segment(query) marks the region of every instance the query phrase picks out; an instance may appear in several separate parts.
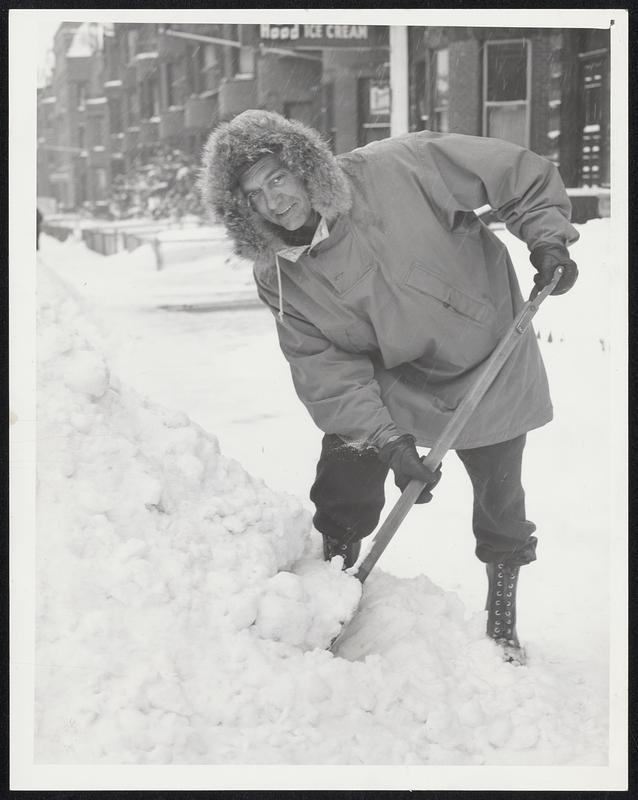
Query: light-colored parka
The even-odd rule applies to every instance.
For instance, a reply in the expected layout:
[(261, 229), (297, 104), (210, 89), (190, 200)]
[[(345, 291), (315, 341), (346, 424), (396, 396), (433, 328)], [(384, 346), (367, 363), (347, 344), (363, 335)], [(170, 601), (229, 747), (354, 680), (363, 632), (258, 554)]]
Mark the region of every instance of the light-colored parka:
[[(555, 166), (538, 155), (502, 140), (422, 131), (376, 142), (334, 158), (314, 130), (265, 111), (247, 111), (214, 131), (207, 144), (201, 181), (205, 199), (227, 227), (240, 253), (254, 257), (258, 294), (276, 315), (280, 346), (290, 366), (295, 390), (319, 428), (353, 442), (380, 447), (396, 433), (411, 432), (421, 445), (432, 445), (522, 304), (522, 295), (506, 248), (472, 211), (488, 203), (531, 251), (538, 243), (568, 245), (579, 237), (569, 222), (570, 204)], [(505, 441), (546, 423), (553, 417), (547, 381), (535, 334), (530, 327), (453, 446), (460, 450)], [(250, 209), (237, 186), (238, 171), (265, 151), (273, 152), (307, 183), (311, 204), (328, 221), (329, 235), (294, 262), (278, 254), (287, 248), (276, 228)]]

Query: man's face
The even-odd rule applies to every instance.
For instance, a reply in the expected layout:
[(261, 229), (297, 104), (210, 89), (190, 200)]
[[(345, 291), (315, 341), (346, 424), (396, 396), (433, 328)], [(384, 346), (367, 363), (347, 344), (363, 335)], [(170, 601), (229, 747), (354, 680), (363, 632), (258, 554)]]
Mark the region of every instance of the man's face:
[(273, 156), (268, 155), (262, 158), (247, 170), (240, 178), (240, 186), (251, 207), (267, 220), (290, 231), (299, 229), (311, 220), (313, 213), (308, 195), (303, 181), (287, 169)]

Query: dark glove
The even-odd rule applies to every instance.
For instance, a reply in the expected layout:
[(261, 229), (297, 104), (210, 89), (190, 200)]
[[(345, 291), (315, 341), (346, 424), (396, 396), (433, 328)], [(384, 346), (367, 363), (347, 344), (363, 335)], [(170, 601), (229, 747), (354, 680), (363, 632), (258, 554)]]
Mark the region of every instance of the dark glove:
[(396, 485), (402, 492), (412, 480), (416, 479), (427, 484), (417, 499), (415, 503), (427, 503), (433, 498), (430, 490), (434, 488), (441, 478), (441, 466), (434, 472), (424, 465), (416, 449), (414, 436), (408, 434), (404, 434), (386, 444), (379, 452), (379, 459), (389, 465), (394, 472)]
[(532, 300), (538, 295), (540, 291), (550, 283), (553, 278), (555, 270), (558, 266), (563, 267), (563, 273), (557, 285), (551, 295), (560, 295), (572, 288), (578, 276), (578, 269), (576, 264), (569, 256), (567, 249), (561, 245), (551, 244), (541, 244), (534, 248), (529, 259), (538, 272), (533, 279), (535, 285), (531, 295)]

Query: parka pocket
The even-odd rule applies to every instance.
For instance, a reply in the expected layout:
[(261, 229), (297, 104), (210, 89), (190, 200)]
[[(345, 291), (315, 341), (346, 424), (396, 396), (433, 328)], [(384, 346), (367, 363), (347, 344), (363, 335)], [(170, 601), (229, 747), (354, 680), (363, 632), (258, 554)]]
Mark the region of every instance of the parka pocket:
[(407, 285), (420, 291), (435, 299), (445, 308), (481, 325), (488, 321), (491, 315), (490, 307), (485, 303), (471, 296), (465, 292), (448, 283), (440, 276), (421, 263), (416, 262), (412, 265), (405, 279)]
[(372, 274), (375, 267), (375, 263), (363, 263), (365, 264), (350, 265), (345, 268), (337, 264), (330, 264), (323, 267), (321, 275), (329, 281), (337, 293), (342, 296), (347, 295), (357, 289), (363, 290), (364, 283), (368, 277)]

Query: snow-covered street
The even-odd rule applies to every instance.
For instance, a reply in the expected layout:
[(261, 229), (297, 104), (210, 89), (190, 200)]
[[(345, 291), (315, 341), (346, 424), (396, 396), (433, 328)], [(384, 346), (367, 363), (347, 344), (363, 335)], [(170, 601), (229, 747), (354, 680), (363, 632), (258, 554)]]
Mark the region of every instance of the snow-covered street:
[[(162, 272), (155, 271), (150, 247), (103, 258), (79, 243), (43, 237), (38, 266), (38, 420), (36, 760), (41, 763), (147, 764), (606, 765), (608, 761), (610, 586), (610, 548), (624, 538), (613, 511), (623, 497), (614, 480), (622, 471), (610, 425), (617, 398), (610, 282), (620, 280), (609, 259), (609, 219), (578, 226), (582, 238), (570, 249), (582, 275), (573, 293), (546, 301), (536, 319), (554, 402), (554, 423), (529, 435), (524, 471), (529, 518), (538, 526), (538, 561), (521, 571), (518, 627), (530, 659), (527, 667), (505, 665), (484, 633), (485, 571), (473, 554), (470, 483), (454, 452), (446, 457), (433, 503), (413, 508), (365, 586), (360, 611), (336, 657), (324, 649), (359, 600), (360, 583), (320, 559), (320, 538), (311, 528), (308, 494), (322, 437), (295, 396), (286, 363), (278, 349), (273, 318), (263, 307), (188, 313), (157, 307), (159, 299), (252, 295), (249, 265), (231, 257), (223, 243), (204, 259), (170, 262)], [(501, 230), (526, 290), (532, 286), (526, 247)], [(389, 478), (387, 512), (399, 494)], [(436, 548), (431, 532), (445, 533), (446, 548)]]

